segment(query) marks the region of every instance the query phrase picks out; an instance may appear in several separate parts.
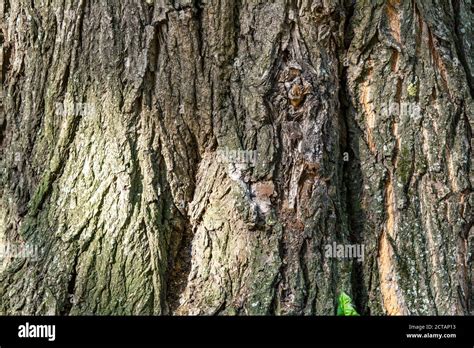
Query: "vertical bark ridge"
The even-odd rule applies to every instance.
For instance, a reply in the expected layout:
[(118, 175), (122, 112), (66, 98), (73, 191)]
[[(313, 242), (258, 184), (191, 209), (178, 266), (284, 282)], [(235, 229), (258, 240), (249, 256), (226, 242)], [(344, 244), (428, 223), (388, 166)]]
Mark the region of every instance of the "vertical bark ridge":
[[(42, 252), (40, 259), (3, 259), (0, 263), (0, 314), (334, 314), (337, 295), (342, 289), (354, 296), (359, 310), (365, 314), (468, 314), (472, 307), (472, 198), (471, 173), (473, 96), (472, 92), (471, 1), (323, 1), (280, 1), (275, 3), (246, 1), (83, 1), (77, 2), (49, 0), (44, 6), (28, 2), (3, 2), (0, 42), (3, 93), (0, 108), (1, 159), (0, 242), (35, 244)], [(328, 257), (326, 247), (332, 245), (364, 244), (364, 262)]]

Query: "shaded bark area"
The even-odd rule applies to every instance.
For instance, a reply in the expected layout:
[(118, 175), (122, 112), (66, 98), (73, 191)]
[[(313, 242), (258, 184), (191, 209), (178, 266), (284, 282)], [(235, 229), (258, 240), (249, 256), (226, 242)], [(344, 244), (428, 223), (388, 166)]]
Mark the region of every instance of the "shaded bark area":
[[(40, 259), (0, 258), (0, 314), (215, 314), (238, 315), (261, 314), (289, 315), (334, 314), (337, 295), (342, 290), (352, 295), (361, 314), (468, 314), (472, 311), (473, 289), (472, 143), (474, 54), (472, 44), (473, 1), (275, 1), (107, 1), (2, 1), (0, 29), (2, 93), (0, 107), (0, 242), (34, 245), (41, 251)], [(330, 258), (324, 250), (333, 243), (365, 245), (364, 261)], [(233, 159), (231, 153), (243, 153), (244, 160)]]

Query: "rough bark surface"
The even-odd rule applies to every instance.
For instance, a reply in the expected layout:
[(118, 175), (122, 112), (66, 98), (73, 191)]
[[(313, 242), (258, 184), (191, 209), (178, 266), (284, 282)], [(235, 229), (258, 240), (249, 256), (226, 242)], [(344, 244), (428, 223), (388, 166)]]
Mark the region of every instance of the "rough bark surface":
[[(0, 0), (0, 73), (3, 88), (0, 103), (0, 243), (23, 243), (39, 247), (40, 258), (0, 258), (0, 314), (217, 314), (238, 315), (265, 314), (288, 315), (334, 314), (339, 290), (351, 293), (361, 314), (470, 314), (473, 309), (474, 246), (471, 141), (474, 116), (474, 3), (470, 0), (309, 1), (305, 0), (252, 1), (80, 0)], [(364, 262), (326, 257), (325, 247), (333, 243), (365, 245)], [(222, 152), (239, 150), (257, 155), (254, 162), (223, 159)], [(88, 105), (91, 112), (79, 112), (75, 107), (58, 112), (58, 105)]]

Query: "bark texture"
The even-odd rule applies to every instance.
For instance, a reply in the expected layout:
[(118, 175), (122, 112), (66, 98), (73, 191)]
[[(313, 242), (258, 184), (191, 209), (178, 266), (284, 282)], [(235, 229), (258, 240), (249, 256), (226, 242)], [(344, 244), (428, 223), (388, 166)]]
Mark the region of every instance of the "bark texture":
[[(474, 113), (474, 3), (470, 0), (390, 0), (386, 1), (300, 0), (257, 1), (125, 0), (0, 0), (0, 68), (3, 89), (0, 106), (0, 242), (34, 245), (42, 252), (38, 259), (12, 257), (0, 259), (0, 314), (215, 314), (238, 315), (265, 314), (288, 315), (334, 314), (339, 291), (350, 292), (360, 313), (368, 315), (427, 314), (470, 314), (473, 310), (474, 244), (471, 142)], [(364, 261), (326, 257), (325, 248), (333, 243), (365, 245)], [(221, 155), (234, 151), (256, 155), (255, 161), (237, 161)]]

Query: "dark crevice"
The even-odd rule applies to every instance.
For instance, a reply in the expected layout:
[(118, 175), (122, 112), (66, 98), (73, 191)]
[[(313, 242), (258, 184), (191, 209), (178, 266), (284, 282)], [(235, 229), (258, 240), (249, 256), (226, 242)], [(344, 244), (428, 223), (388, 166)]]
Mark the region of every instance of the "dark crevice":
[[(360, 202), (362, 195), (363, 179), (360, 160), (357, 153), (355, 151), (358, 147), (358, 138), (356, 129), (350, 123), (355, 122), (348, 117), (351, 113), (350, 108), (343, 109), (343, 113), (347, 116), (345, 119), (348, 125), (347, 138), (347, 147), (345, 150), (349, 157), (349, 161), (343, 163), (343, 177), (346, 190), (346, 209), (348, 221), (349, 239), (351, 244), (364, 244), (363, 233), (366, 219), (365, 214)], [(353, 263), (351, 282), (355, 305), (359, 309), (361, 314), (368, 314), (369, 309), (367, 308), (368, 296), (364, 281), (364, 272), (363, 263), (354, 260)]]
[(76, 283), (77, 275), (77, 268), (78, 264), (79, 254), (76, 254), (74, 258), (70, 276), (69, 279), (67, 288), (66, 299), (62, 309), (59, 314), (62, 316), (67, 315), (69, 315), (74, 304), (75, 300), (74, 295)]
[(9, 12), (10, 8), (10, 2), (9, 0), (5, 0), (3, 1), (4, 7), (4, 15)]
[(0, 119), (1, 123), (0, 124), (0, 147), (2, 147), (6, 135), (7, 121), (4, 112), (6, 108), (6, 92), (4, 89), (7, 73), (9, 69), (10, 65), (11, 55), (11, 49), (7, 44), (6, 46), (3, 39), (3, 33), (0, 32), (0, 46), (2, 50), (1, 55), (2, 53), (2, 63), (0, 73), (0, 112), (4, 115)]
[(69, 79), (70, 75), (70, 68), (71, 62), (69, 61), (65, 68), (60, 84), (59, 93), (64, 97), (66, 93)]
[(466, 244), (467, 248), (466, 252), (468, 256), (467, 261), (468, 284), (467, 305), (467, 309), (470, 315), (474, 315), (474, 228), (471, 221), (469, 230), (466, 238), (467, 242)]
[(186, 221), (181, 231), (171, 231), (171, 233), (179, 236), (176, 254), (169, 257), (166, 287), (166, 301), (168, 308), (168, 314), (174, 314), (179, 306), (179, 301), (181, 294), (185, 291), (187, 283), (187, 279), (191, 269), (191, 245), (194, 234), (191, 223)]
[(203, 32), (203, 11), (204, 5), (201, 0), (194, 0), (194, 4), (193, 8), (194, 8), (197, 25), (197, 33), (198, 51), (200, 59), (201, 69), (201, 71), (204, 71), (204, 61), (205, 63), (204, 54), (204, 46), (205, 40)]
[(305, 238), (302, 243), (299, 253), (299, 261), (302, 272), (303, 284), (303, 294), (302, 307), (303, 311), (306, 309), (308, 302), (311, 284), (310, 281), (310, 275), (307, 264), (306, 263), (306, 255), (308, 251), (308, 243), (306, 238)]

